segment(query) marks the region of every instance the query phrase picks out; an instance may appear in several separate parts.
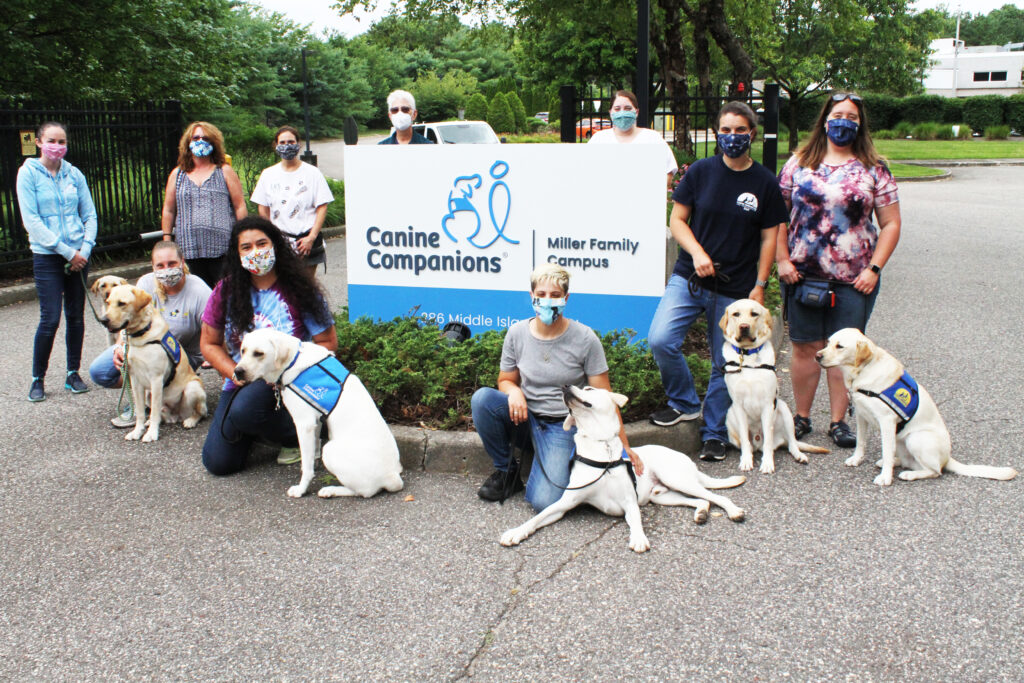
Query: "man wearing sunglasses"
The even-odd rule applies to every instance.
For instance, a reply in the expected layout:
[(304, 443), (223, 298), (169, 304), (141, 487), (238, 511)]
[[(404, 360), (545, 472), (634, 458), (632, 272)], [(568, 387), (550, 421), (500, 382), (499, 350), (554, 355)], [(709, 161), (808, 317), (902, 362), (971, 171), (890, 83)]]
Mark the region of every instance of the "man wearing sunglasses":
[(403, 90), (395, 90), (388, 95), (387, 101), (389, 116), (395, 131), (391, 136), (379, 142), (378, 144), (434, 144), (434, 142), (412, 130), (412, 124), (417, 115), (414, 97), (411, 93)]

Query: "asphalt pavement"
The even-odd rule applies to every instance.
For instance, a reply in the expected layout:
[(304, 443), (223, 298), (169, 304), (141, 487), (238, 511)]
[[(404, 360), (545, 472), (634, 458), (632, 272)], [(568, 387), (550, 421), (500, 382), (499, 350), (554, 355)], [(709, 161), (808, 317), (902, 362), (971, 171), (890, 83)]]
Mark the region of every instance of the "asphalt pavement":
[[(1024, 681), (1024, 553), (1021, 546), (1024, 479), (1000, 482), (954, 476), (881, 488), (872, 485), (877, 438), (860, 468), (843, 467), (846, 452), (814, 456), (805, 467), (779, 452), (774, 476), (753, 472), (745, 485), (727, 492), (749, 515), (741, 525), (719, 515), (696, 527), (690, 510), (649, 506), (642, 513), (653, 550), (641, 556), (628, 551), (626, 524), (588, 509), (577, 511), (513, 549), (498, 546), (499, 535), (532, 514), (520, 496), (501, 506), (476, 499), (479, 475), (406, 472), (406, 490), (365, 500), (289, 499), (284, 491), (298, 479), (298, 466), (279, 467), (268, 454), (239, 475), (218, 479), (205, 473), (198, 456), (208, 420), (192, 431), (169, 425), (156, 445), (127, 441), (107, 424), (117, 394), (98, 389), (77, 397), (61, 389), (65, 350), (60, 336), (51, 357), (47, 402), (26, 401), (37, 304), (30, 302), (0, 308), (0, 325), (7, 330), (0, 367), (2, 477), (0, 481), (0, 680), (517, 680), (665, 680)], [(1024, 167), (957, 169), (952, 180), (901, 186), (903, 238), (888, 268), (868, 334), (899, 358), (936, 399), (953, 436), (955, 456), (963, 462), (1024, 467), (1020, 408), (1024, 325), (1016, 297), (1024, 286)], [(336, 307), (344, 302), (343, 240), (333, 240), (326, 283)], [(103, 349), (106, 333), (92, 321), (87, 322), (85, 362)], [(825, 444), (825, 399), (819, 395), (810, 442)], [(736, 472), (736, 453), (724, 462), (700, 465), (715, 477)], [(204, 380), (213, 399), (218, 381), (208, 372)]]

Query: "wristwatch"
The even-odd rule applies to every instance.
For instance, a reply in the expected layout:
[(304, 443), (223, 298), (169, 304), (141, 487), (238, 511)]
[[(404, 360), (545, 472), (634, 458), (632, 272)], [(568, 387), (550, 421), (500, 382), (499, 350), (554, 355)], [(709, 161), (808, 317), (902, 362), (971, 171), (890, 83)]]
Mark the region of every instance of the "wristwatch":
[(873, 264), (869, 264), (869, 267), (874, 274), (879, 275), (881, 271), (881, 267), (877, 265), (872, 263)]
[(765, 288), (769, 285), (767, 280), (763, 280), (757, 279), (755, 283), (757, 287)]

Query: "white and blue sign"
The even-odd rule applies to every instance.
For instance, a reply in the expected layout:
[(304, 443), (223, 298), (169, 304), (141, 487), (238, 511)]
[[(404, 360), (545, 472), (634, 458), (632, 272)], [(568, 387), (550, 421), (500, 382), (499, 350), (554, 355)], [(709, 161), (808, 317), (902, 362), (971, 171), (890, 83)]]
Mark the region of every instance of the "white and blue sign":
[(630, 328), (644, 338), (665, 284), (666, 198), (663, 148), (651, 145), (525, 144), (521, 145), (353, 146), (345, 148), (345, 178), (349, 308), (352, 319), (364, 316), (385, 320), (412, 313), (443, 325), (454, 320), (467, 324), (474, 333), (488, 329), (501, 329), (533, 314), (529, 293), (529, 276), (534, 267), (546, 261), (560, 264), (572, 274), (566, 315), (600, 331)]

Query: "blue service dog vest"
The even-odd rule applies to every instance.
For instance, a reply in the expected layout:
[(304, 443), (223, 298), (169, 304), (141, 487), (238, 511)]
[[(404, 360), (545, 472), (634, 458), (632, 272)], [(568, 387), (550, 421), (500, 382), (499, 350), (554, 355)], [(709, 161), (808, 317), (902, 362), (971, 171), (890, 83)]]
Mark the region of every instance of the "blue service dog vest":
[(331, 413), (339, 401), (346, 381), (350, 373), (338, 359), (332, 355), (302, 371), (287, 387), (293, 391), (325, 417)]
[(915, 415), (919, 406), (919, 390), (917, 382), (905, 371), (902, 376), (892, 385), (883, 391), (878, 393), (863, 389), (857, 389), (860, 393), (880, 399), (896, 414), (899, 420), (896, 431), (899, 432)]
[(147, 343), (160, 345), (170, 361), (170, 371), (164, 382), (164, 387), (169, 386), (176, 376), (176, 370), (177, 366), (180, 361), (182, 352), (180, 344), (169, 330), (159, 340), (155, 340)]

